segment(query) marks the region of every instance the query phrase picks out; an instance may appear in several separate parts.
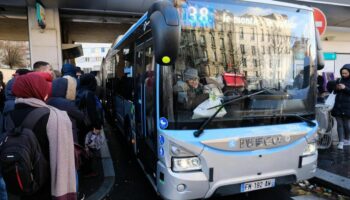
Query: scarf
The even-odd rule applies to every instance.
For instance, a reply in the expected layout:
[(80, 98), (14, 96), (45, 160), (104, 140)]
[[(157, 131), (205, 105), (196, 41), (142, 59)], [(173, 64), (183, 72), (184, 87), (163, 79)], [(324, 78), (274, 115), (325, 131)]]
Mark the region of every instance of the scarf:
[(75, 171), (74, 148), (72, 129), (72, 125), (70, 120), (66, 112), (55, 108), (46, 104), (42, 101), (38, 99), (32, 98), (17, 98), (14, 103), (23, 103), (33, 107), (46, 107), (50, 109), (49, 117), (46, 129), (49, 142), (50, 158), (51, 186), (51, 191), (52, 199), (59, 200), (77, 200), (76, 189), (76, 176)]

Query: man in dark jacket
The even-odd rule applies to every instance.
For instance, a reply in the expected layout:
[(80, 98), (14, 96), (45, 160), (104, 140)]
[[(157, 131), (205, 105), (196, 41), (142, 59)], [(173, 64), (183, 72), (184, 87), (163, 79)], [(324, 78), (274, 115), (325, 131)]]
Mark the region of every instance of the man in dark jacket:
[(330, 89), (333, 89), (336, 95), (335, 103), (333, 108), (331, 112), (334, 117), (336, 117), (337, 123), (337, 130), (339, 138), (338, 150), (339, 149), (343, 149), (344, 144), (345, 145), (349, 145), (350, 123), (350, 64), (345, 64), (340, 70), (341, 78), (336, 81), (336, 83), (335, 87)]

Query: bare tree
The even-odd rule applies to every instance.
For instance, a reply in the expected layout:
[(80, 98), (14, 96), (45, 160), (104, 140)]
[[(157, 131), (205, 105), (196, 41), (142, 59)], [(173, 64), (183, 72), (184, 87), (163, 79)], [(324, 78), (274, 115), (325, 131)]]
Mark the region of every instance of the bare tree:
[(11, 69), (15, 67), (20, 67), (25, 66), (25, 62), (23, 58), (23, 57), (25, 54), (24, 49), (23, 51), (23, 46), (19, 45), (20, 44), (13, 43), (9, 41), (2, 41), (0, 45), (0, 48), (2, 52), (2, 56), (1, 56), (0, 60), (4, 65), (8, 65)]

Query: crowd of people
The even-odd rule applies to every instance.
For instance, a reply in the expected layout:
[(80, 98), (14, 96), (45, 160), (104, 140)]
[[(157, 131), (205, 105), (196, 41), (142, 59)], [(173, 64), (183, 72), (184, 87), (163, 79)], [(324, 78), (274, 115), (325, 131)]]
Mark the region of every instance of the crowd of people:
[[(97, 176), (96, 161), (96, 157), (104, 140), (101, 131), (103, 124), (103, 112), (101, 102), (95, 94), (97, 86), (97, 81), (94, 74), (88, 73), (85, 74), (77, 67), (71, 64), (63, 64), (61, 71), (53, 71), (49, 63), (43, 61), (39, 61), (33, 64), (33, 71), (26, 69), (17, 69), (11, 80), (10, 79), (6, 85), (3, 81), (3, 76), (0, 71), (0, 108), (1, 112), (0, 123), (0, 129), (3, 134), (8, 134), (16, 127), (25, 126), (23, 121), (30, 121), (34, 124), (32, 130), (39, 144), (42, 154), (48, 165), (48, 175), (40, 174), (44, 180), (39, 183), (38, 189), (33, 192), (28, 192), (24, 191), (26, 182), (20, 179), (21, 174), (17, 174), (16, 180), (23, 191), (20, 199), (48, 199), (52, 198), (67, 199), (77, 199), (77, 195), (79, 188), (78, 181), (80, 177), (90, 177)], [(0, 199), (7, 199), (6, 191), (11, 191), (10, 187), (12, 183), (6, 173), (2, 173), (3, 177), (0, 178)], [(39, 109), (47, 111), (35, 121), (34, 111)]]

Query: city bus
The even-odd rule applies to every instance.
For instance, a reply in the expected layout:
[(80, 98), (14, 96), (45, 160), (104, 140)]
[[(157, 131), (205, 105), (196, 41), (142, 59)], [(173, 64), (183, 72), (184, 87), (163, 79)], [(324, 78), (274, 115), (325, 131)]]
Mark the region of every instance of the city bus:
[(316, 144), (318, 126), (315, 120), (316, 84), (317, 71), (323, 67), (322, 52), (319, 35), (314, 23), (313, 10), (309, 7), (274, 1), (242, 0), (179, 0), (155, 2), (143, 16), (123, 35), (119, 37), (111, 47), (102, 63), (103, 83), (106, 93), (104, 102), (109, 115), (122, 134), (157, 193), (164, 199), (194, 199), (229, 195), (274, 187), (312, 178), (316, 172), (318, 154)]

